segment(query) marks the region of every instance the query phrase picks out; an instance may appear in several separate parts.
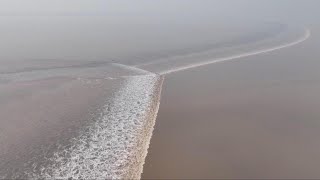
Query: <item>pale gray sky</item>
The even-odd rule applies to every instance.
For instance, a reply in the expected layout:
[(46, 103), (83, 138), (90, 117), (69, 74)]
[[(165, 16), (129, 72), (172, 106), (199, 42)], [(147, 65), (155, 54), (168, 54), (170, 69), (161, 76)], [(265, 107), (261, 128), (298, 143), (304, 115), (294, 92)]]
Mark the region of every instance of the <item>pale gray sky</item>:
[(14, 15), (59, 15), (70, 14), (93, 13), (102, 12), (103, 7), (102, 5), (104, 1), (90, 0), (0, 0), (0, 10), (1, 14)]
[(270, 19), (286, 19), (295, 18), (296, 21), (307, 19), (314, 18), (315, 14), (320, 6), (320, 1), (316, 0), (0, 0), (0, 14), (3, 15), (124, 15), (139, 16), (143, 15), (148, 16), (161, 16), (164, 18), (191, 18), (195, 17), (214, 18), (240, 18), (257, 19), (261, 18)]
[(316, 0), (0, 0), (0, 15), (20, 15), (24, 16), (29, 15), (59, 15), (84, 15), (141, 16), (166, 20), (168, 19), (180, 21), (185, 20), (206, 21), (212, 19), (226, 21), (230, 19), (240, 20), (268, 20), (272, 21), (279, 20), (302, 22), (314, 21), (318, 20), (318, 7), (320, 7), (320, 1)]

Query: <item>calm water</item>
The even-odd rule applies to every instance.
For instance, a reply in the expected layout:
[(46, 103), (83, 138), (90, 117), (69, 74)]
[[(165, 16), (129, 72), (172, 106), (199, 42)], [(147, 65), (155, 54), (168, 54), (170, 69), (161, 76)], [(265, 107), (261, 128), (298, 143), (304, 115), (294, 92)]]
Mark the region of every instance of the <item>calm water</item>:
[(314, 27), (311, 39), (294, 47), (262, 55), (258, 55), (220, 64), (210, 65), (168, 75), (164, 84), (163, 94), (157, 122), (146, 163), (143, 178), (316, 178), (320, 177), (319, 170), (320, 160), (318, 154), (320, 150), (319, 136), (320, 128), (320, 98), (319, 94), (320, 89), (319, 54), (316, 47), (320, 46), (319, 29)]

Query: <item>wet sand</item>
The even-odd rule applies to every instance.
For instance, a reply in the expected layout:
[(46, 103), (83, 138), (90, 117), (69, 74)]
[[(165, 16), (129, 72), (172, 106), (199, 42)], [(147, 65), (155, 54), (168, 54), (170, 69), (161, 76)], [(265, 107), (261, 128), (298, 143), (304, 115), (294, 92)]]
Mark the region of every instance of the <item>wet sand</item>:
[(312, 26), (312, 38), (298, 45), (278, 51), (238, 59), (234, 61), (204, 66), (167, 75), (164, 84), (160, 108), (142, 178), (211, 178), (320, 178), (319, 170), (320, 162), (319, 154), (320, 148), (319, 138), (320, 134), (320, 115), (319, 111), (320, 103), (320, 76), (319, 69), (320, 65), (318, 48), (320, 44), (319, 28)]

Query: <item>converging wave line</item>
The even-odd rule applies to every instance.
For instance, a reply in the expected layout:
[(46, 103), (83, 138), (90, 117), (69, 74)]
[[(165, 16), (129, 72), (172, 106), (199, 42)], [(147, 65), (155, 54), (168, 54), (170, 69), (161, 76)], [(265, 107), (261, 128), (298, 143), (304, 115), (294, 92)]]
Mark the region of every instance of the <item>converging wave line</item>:
[(278, 50), (296, 45), (303, 42), (309, 38), (310, 38), (311, 34), (311, 33), (310, 29), (306, 28), (305, 27), (305, 32), (303, 36), (296, 40), (295, 41), (283, 44), (273, 47), (252, 52), (249, 52), (241, 54), (234, 55), (226, 57), (219, 58), (204, 62), (201, 62), (184, 66), (166, 70), (159, 72), (158, 73), (162, 75), (168, 74), (176, 72), (182, 71), (193, 68), (206, 65), (215, 63), (219, 63), (234, 60), (240, 58), (256, 55)]

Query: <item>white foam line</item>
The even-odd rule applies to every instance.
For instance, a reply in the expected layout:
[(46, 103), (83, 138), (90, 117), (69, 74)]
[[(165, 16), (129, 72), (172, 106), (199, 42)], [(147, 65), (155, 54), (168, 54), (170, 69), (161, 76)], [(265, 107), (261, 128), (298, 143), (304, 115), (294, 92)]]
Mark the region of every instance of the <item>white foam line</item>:
[(159, 107), (162, 82), (162, 77), (154, 74), (127, 77), (124, 85), (115, 95), (111, 102), (107, 102), (99, 118), (93, 124), (81, 131), (81, 136), (74, 138), (70, 146), (62, 151), (56, 152), (54, 157), (50, 158), (52, 165), (41, 169), (41, 174), (29, 174), (33, 178), (43, 178), (50, 179), (54, 178), (63, 179), (71, 178), (76, 179), (139, 179), (141, 175), (155, 122), (156, 117)]
[(124, 69), (132, 71), (137, 73), (144, 74), (149, 74), (152, 72), (149, 72), (149, 71), (138, 68), (131, 66), (126, 65), (117, 63), (111, 63), (115, 66), (117, 66)]
[(181, 67), (176, 68), (163, 71), (159, 72), (159, 74), (163, 74), (161, 75), (172, 73), (189, 69), (210, 64), (223, 62), (245, 57), (256, 55), (273, 51), (281, 49), (290, 47), (298, 44), (308, 39), (311, 35), (311, 33), (309, 29), (305, 29), (305, 32), (303, 36), (297, 40), (289, 43), (284, 44), (274, 47), (266, 49), (260, 50), (253, 52), (249, 52), (232, 56), (215, 59), (209, 61), (192, 64)]

